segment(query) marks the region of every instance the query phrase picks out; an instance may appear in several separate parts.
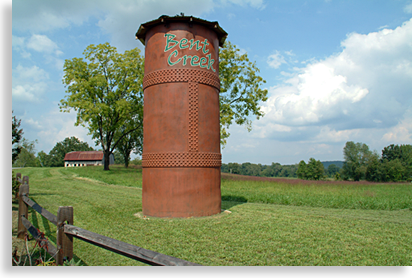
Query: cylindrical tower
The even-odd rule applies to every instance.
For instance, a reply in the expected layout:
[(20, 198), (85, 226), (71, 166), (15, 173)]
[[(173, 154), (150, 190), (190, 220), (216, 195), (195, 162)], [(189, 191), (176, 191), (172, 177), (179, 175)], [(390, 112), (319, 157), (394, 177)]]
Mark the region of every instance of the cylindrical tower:
[(220, 88), (219, 73), (219, 46), (223, 46), (227, 33), (216, 23), (189, 16), (178, 16), (174, 17), (162, 16), (160, 18), (141, 25), (135, 36), (145, 45), (145, 75), (143, 83), (144, 95), (144, 136), (142, 162), (143, 174), (142, 207), (144, 215), (159, 217), (176, 217), (207, 216), (219, 213), (221, 209), (220, 172), (221, 160), (220, 145), (219, 92)]

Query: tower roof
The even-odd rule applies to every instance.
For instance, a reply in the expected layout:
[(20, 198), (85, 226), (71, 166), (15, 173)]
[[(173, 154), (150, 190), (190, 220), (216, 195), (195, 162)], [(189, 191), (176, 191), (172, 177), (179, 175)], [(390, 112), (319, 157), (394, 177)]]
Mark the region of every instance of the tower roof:
[(181, 22), (196, 23), (204, 26), (215, 31), (217, 34), (219, 42), (219, 46), (222, 47), (228, 35), (228, 33), (222, 29), (219, 25), (217, 21), (213, 22), (198, 18), (191, 16), (183, 16), (185, 15), (179, 16), (180, 15), (169, 17), (171, 16), (163, 15), (157, 19), (141, 24), (138, 30), (135, 35), (137, 40), (138, 38), (145, 46), (145, 41), (146, 33), (152, 28), (160, 24), (165, 24), (173, 22)]

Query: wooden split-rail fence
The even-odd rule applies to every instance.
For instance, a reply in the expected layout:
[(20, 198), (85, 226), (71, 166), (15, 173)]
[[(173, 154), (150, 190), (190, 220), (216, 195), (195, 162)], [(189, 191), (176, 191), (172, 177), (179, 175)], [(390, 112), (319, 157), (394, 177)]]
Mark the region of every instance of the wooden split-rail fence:
[[(24, 240), (28, 231), (38, 243), (40, 247), (45, 249), (56, 261), (56, 265), (63, 265), (64, 261), (70, 261), (73, 257), (73, 237), (113, 252), (153, 266), (201, 266), (198, 264), (194, 263), (143, 248), (114, 239), (77, 227), (73, 225), (73, 206), (60, 206), (56, 215), (54, 215), (29, 198), (29, 177), (25, 176), (21, 179), (21, 173), (16, 173), (16, 180), (20, 183), (18, 196), (19, 200), (18, 229), (17, 237)], [(30, 207), (49, 221), (57, 226), (56, 246), (46, 239), (43, 233), (32, 224), (28, 219), (28, 207)]]

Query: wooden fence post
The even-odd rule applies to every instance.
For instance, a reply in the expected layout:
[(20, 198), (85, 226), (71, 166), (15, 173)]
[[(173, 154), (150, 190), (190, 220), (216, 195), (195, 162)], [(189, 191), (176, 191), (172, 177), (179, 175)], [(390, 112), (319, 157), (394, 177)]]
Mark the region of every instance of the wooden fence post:
[(64, 260), (70, 261), (73, 257), (73, 236), (64, 233), (64, 225), (67, 224), (73, 225), (73, 206), (63, 206), (59, 207), (57, 215), (57, 238), (56, 242), (58, 251), (56, 261), (57, 265), (63, 265)]
[[(21, 179), (21, 173), (16, 173), (16, 182), (19, 183), (20, 183)], [(18, 199), (19, 197), (19, 190), (17, 190), (17, 192), (15, 194), (15, 198)]]
[(20, 185), (19, 190), (19, 196), (18, 227), (17, 238), (22, 239), (24, 239), (27, 232), (27, 230), (23, 224), (21, 218), (23, 216), (28, 219), (28, 208), (27, 204), (23, 201), (23, 195), (26, 195), (28, 198), (29, 192), (29, 177), (24, 175), (23, 180), (23, 184)]

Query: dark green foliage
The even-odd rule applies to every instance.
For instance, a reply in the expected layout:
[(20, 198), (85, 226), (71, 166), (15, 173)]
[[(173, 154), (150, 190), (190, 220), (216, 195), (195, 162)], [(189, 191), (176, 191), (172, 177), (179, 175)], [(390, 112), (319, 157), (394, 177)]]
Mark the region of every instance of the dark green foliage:
[(234, 163), (222, 164), (221, 168), (221, 172), (226, 173), (238, 174), (243, 175), (253, 176), (272, 177), (286, 177), (295, 178), (297, 177), (296, 173), (298, 168), (297, 165), (282, 165), (278, 163), (273, 163), (270, 165), (255, 164), (248, 162), (242, 164)]
[(297, 173), (298, 178), (302, 179), (311, 180), (320, 180), (324, 178), (324, 169), (323, 164), (318, 160), (313, 159), (315, 158), (310, 158), (308, 164), (306, 164), (303, 160), (299, 162)]
[(334, 164), (330, 164), (325, 171), (328, 176), (331, 177), (335, 177), (338, 172), (339, 174), (340, 168)]
[(44, 167), (64, 167), (64, 158), (67, 153), (74, 151), (93, 151), (94, 149), (88, 145), (88, 143), (81, 141), (73, 136), (69, 138), (66, 138), (62, 141), (57, 143), (50, 152), (48, 156), (43, 152), (39, 152), (38, 156), (42, 162)]
[(365, 178), (367, 166), (370, 160), (374, 159), (373, 157), (378, 155), (371, 152), (367, 145), (359, 142), (355, 143), (351, 141), (347, 141), (345, 146), (343, 150), (345, 162), (344, 163), (341, 174), (344, 180), (351, 179), (355, 181), (358, 181)]
[(13, 116), (12, 119), (12, 163), (14, 163), (17, 158), (17, 157), (21, 151), (22, 147), (23, 146), (19, 145), (20, 142), (22, 138), (23, 130), (21, 129), (19, 129), (21, 122), (21, 120), (17, 120), (16, 116)]
[(382, 150), (382, 154), (381, 161), (388, 174), (387, 178), (394, 181), (405, 180), (412, 180), (412, 145), (395, 145), (391, 144)]
[(40, 163), (38, 159), (36, 158), (35, 153), (36, 153), (35, 148), (35, 143), (37, 143), (37, 140), (33, 141), (30, 141), (24, 138), (23, 137), (21, 144), (21, 150), (13, 164), (14, 167), (39, 167)]
[[(117, 146), (117, 150), (122, 156), (122, 161), (126, 168), (129, 166), (130, 159), (130, 155), (132, 151), (136, 154), (142, 154), (143, 146), (143, 110), (141, 110), (140, 113), (134, 116), (136, 122), (140, 122), (140, 126), (141, 127), (130, 133), (125, 135), (119, 142)], [(124, 131), (127, 128), (123, 127)]]
[[(11, 164), (13, 165), (21, 151), (22, 147), (18, 145), (21, 139), (23, 134), (23, 130), (19, 129), (21, 121), (17, 120), (16, 116), (13, 116), (13, 109), (11, 112)], [(16, 179), (12, 170), (11, 173), (11, 193), (12, 195), (16, 195), (16, 194), (19, 189), (19, 184)]]
[(412, 145), (397, 145), (391, 144), (383, 149), (381, 159), (376, 152), (370, 151), (368, 145), (361, 143), (355, 143), (350, 141), (345, 144), (344, 153), (345, 160), (344, 165), (341, 171), (342, 179), (358, 181), (364, 179), (375, 182), (389, 182), (408, 181), (412, 180)]
[(297, 177), (300, 179), (306, 179), (307, 165), (305, 161), (303, 160), (302, 159), (299, 163), (297, 173)]
[(382, 150), (382, 155), (381, 159), (376, 158), (368, 165), (366, 179), (369, 181), (381, 181), (386, 182), (395, 181), (393, 182), (402, 181), (408, 181), (412, 180), (412, 145), (395, 145), (391, 144)]

